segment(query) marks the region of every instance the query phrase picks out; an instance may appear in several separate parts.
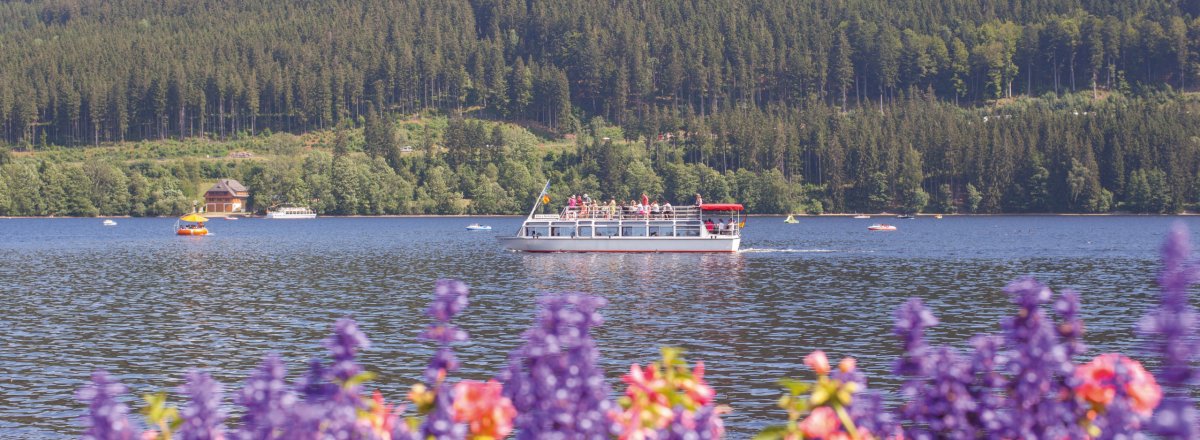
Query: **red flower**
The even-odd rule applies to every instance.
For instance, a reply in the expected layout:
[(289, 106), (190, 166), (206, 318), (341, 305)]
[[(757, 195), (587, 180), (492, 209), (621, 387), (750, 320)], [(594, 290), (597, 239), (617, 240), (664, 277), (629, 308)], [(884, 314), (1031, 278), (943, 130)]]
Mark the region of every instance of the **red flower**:
[(1151, 374), (1145, 370), (1141, 364), (1134, 360), (1118, 354), (1101, 354), (1089, 363), (1076, 367), (1075, 376), (1082, 382), (1074, 388), (1077, 395), (1094, 406), (1101, 408), (1107, 407), (1115, 399), (1117, 378), (1116, 367), (1119, 363), (1125, 371), (1125, 392), (1128, 396), (1133, 410), (1143, 416), (1150, 416), (1162, 397), (1161, 389)]
[(455, 385), (453, 406), (455, 419), (460, 422), (468, 423), (472, 438), (478, 438), (483, 437), (497, 439), (506, 437), (513, 429), (512, 420), (518, 414), (509, 398), (502, 396), (502, 385), (494, 379), (485, 383), (473, 381), (463, 381)]

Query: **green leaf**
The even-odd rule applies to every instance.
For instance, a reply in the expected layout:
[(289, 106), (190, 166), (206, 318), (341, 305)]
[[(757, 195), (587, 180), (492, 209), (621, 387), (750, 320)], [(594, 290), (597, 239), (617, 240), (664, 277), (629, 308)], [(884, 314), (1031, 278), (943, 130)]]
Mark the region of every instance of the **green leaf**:
[(784, 438), (788, 431), (787, 425), (778, 425), (776, 426), (770, 426), (765, 428), (753, 437), (753, 440), (772, 440)]
[(343, 388), (349, 388), (371, 380), (375, 378), (376, 374), (368, 371), (364, 371), (346, 380), (343, 384)]
[(780, 385), (786, 388), (794, 396), (800, 395), (808, 391), (811, 387), (810, 383), (794, 379), (786, 379), (786, 378), (779, 381)]

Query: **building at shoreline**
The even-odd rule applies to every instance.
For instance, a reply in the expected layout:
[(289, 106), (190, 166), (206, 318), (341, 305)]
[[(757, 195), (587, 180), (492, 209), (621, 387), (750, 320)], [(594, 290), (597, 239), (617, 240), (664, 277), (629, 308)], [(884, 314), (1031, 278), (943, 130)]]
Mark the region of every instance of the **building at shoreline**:
[(244, 213), (246, 208), (245, 203), (249, 196), (249, 192), (241, 183), (236, 180), (230, 179), (221, 179), (204, 194), (205, 202), (205, 212), (234, 213)]

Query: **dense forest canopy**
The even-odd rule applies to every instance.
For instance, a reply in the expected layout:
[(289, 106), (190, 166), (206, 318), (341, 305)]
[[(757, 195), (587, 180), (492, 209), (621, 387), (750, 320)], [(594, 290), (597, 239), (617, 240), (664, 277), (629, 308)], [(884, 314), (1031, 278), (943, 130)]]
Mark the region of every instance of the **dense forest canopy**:
[[(400, 176), (415, 190), (395, 197), (415, 202), (430, 183), (426, 170), (436, 169), (450, 192), (475, 200), (466, 175), (512, 160), (498, 138), (436, 132), (438, 144), (420, 165), (389, 152), (399, 143), (391, 115), (434, 110), (467, 117), (520, 122), (542, 134), (577, 134), (576, 147), (560, 153), (521, 156), (527, 172), (581, 189), (593, 185), (619, 198), (643, 189), (668, 197), (698, 188), (722, 198), (760, 198), (758, 212), (916, 210), (997, 212), (1110, 211), (1168, 212), (1187, 209), (1200, 199), (1200, 106), (1190, 93), (1200, 81), (1200, 0), (1118, 2), (1094, 0), (1006, 1), (948, 0), (755, 0), (627, 1), (443, 0), (290, 1), (52, 0), (0, 3), (0, 139), (19, 148), (194, 137), (227, 139), (268, 131), (302, 133), (342, 126), (367, 127), (362, 146), (361, 167)], [(525, 187), (492, 173), (508, 197), (526, 201)], [(475, 211), (448, 202), (430, 212)], [(409, 141), (435, 143), (428, 133), (411, 133)], [(59, 164), (29, 165), (35, 177)], [(328, 212), (377, 211), (348, 205)], [(509, 205), (477, 212), (517, 212)], [(131, 177), (130, 163), (112, 165)], [(454, 117), (451, 124), (477, 124)]]

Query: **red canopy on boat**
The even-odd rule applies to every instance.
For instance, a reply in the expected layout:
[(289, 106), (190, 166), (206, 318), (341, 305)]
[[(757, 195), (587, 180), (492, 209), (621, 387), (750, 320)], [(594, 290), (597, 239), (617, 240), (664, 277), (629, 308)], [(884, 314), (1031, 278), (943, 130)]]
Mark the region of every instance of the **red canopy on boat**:
[(744, 207), (740, 204), (726, 203), (719, 203), (717, 204), (703, 204), (699, 206), (702, 211), (743, 211)]

